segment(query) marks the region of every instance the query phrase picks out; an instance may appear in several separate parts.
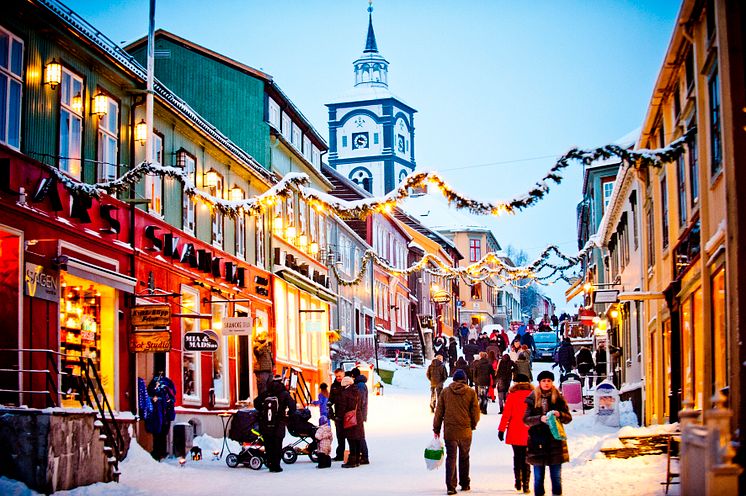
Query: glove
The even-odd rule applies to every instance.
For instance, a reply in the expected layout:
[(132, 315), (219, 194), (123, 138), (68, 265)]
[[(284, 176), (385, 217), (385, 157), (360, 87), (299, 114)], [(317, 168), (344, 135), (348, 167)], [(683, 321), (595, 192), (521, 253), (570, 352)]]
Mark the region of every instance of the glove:
[(504, 441), (504, 431), (499, 431), (498, 433), (498, 437), (500, 441)]

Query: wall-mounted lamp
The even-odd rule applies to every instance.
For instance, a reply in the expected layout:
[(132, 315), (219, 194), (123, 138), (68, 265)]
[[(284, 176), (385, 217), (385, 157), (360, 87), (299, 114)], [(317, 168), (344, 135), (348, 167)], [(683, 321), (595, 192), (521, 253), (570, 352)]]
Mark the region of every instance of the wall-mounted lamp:
[(288, 241), (292, 241), (295, 239), (297, 232), (295, 226), (288, 226), (286, 230), (286, 237)]
[(82, 114), (83, 106), (83, 101), (82, 96), (80, 92), (78, 92), (73, 96), (71, 100), (70, 106), (73, 111), (79, 114)]
[(145, 146), (147, 139), (147, 125), (143, 118), (142, 120), (135, 125), (134, 134), (134, 139), (140, 142), (141, 146)]
[(234, 185), (230, 190), (230, 200), (233, 201), (239, 201), (244, 199), (244, 193), (242, 189), (236, 185)]
[(219, 178), (217, 171), (213, 168), (210, 168), (204, 175), (204, 186), (210, 188), (215, 188), (218, 186)]
[(610, 312), (610, 317), (613, 319), (618, 319), (620, 314), (619, 310), (615, 309), (612, 309)]
[(108, 114), (108, 97), (104, 93), (99, 90), (94, 96), (92, 100), (92, 106), (91, 113), (98, 116), (100, 120), (101, 119)]
[(308, 245), (308, 236), (305, 234), (301, 234), (299, 237), (299, 246), (301, 250), (306, 250), (306, 249)]
[(283, 226), (283, 219), (282, 217), (278, 215), (273, 220), (273, 232), (278, 236), (282, 234)]
[(316, 256), (319, 252), (319, 244), (315, 241), (310, 244), (309, 251), (311, 255)]
[(587, 293), (588, 293), (593, 289), (593, 285), (589, 282), (586, 282), (583, 287), (584, 291)]
[(44, 80), (44, 84), (48, 84), (52, 90), (55, 90), (57, 86), (61, 84), (62, 68), (61, 64), (54, 59), (46, 65), (45, 69)]

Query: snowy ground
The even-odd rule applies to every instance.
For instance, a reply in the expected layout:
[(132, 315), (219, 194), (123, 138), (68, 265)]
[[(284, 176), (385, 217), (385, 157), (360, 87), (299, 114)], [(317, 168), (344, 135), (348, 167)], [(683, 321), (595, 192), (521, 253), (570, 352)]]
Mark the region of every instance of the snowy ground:
[[(369, 418), (366, 428), (371, 464), (353, 469), (342, 469), (337, 462), (330, 469), (320, 470), (304, 456), (293, 465), (285, 465), (282, 474), (271, 474), (265, 469), (257, 471), (242, 467), (230, 469), (223, 460), (213, 462), (211, 452), (223, 441), (202, 436), (195, 441), (203, 448), (204, 461), (189, 461), (181, 468), (174, 458), (158, 464), (137, 444), (131, 447), (129, 456), (121, 465), (121, 482), (95, 485), (57, 493), (76, 496), (121, 495), (152, 495), (259, 494), (287, 495), (308, 494), (338, 494), (341, 488), (346, 494), (363, 495), (397, 494), (418, 495), (445, 494), (444, 470), (427, 471), (423, 458), (423, 450), (432, 437), (432, 416), (428, 408), (429, 390), (423, 368), (398, 370), (395, 375), (395, 385), (385, 387), (384, 396), (370, 396)], [(661, 482), (665, 476), (665, 456), (644, 456), (625, 460), (604, 458), (597, 450), (616, 439), (619, 430), (596, 425), (592, 415), (577, 413), (567, 429), (571, 462), (562, 466), (563, 488), (566, 495), (605, 493), (620, 496), (663, 495)], [(471, 454), (471, 494), (513, 494), (512, 449), (497, 439), (498, 411), (496, 404), (489, 404), (488, 416), (483, 416), (474, 435)], [(36, 495), (22, 484), (0, 477), (0, 494), (17, 496)], [(548, 368), (547, 364), (535, 364), (535, 369)], [(547, 474), (546, 490), (551, 493)], [(671, 494), (677, 494), (677, 486), (673, 486)]]

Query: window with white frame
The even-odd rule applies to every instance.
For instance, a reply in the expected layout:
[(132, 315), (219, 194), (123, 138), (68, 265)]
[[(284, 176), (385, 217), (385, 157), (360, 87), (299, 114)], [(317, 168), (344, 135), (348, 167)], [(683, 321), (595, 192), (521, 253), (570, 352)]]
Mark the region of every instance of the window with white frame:
[(312, 158), (312, 147), (310, 138), (308, 136), (304, 136), (303, 139), (303, 148), (302, 153), (305, 158), (310, 162), (311, 162)]
[(265, 237), (264, 214), (259, 214), (255, 216), (255, 231), (256, 237), (255, 241), (256, 259), (256, 265), (261, 268), (265, 268)]
[(270, 124), (278, 130), (282, 129), (281, 128), (281, 113), (280, 106), (272, 98), (268, 98), (268, 119)]
[[(246, 226), (245, 215), (241, 209), (237, 214), (235, 220), (235, 255), (240, 258), (245, 258), (246, 240)], [(237, 198), (231, 197), (232, 200), (241, 199), (245, 199), (245, 194), (243, 190), (240, 190), (240, 195), (237, 194)]]
[(602, 183), (603, 207), (604, 212), (607, 207), (612, 195), (614, 184), (614, 179), (609, 179)]
[(20, 148), (20, 136), (21, 106), (23, 82), (23, 58), (24, 46), (23, 41), (0, 26), (0, 142), (16, 149)]
[[(216, 208), (211, 211), (211, 241), (214, 246), (222, 248), (224, 237), (224, 215)], [(217, 178), (217, 184), (213, 187), (209, 188), (212, 195), (218, 198), (223, 198), (223, 179), (218, 173)]]
[(292, 145), (299, 151), (301, 151), (302, 143), (302, 133), (299, 127), (294, 123), (293, 124), (292, 134), (291, 141)]
[(289, 141), (291, 136), (292, 130), (292, 121), (289, 115), (283, 112), (282, 111), (281, 118), (281, 134)]
[[(194, 199), (185, 193), (182, 193), (183, 198), (182, 211), (182, 230), (194, 236), (196, 227), (196, 204)], [(192, 184), (196, 185), (196, 159), (191, 155), (182, 149), (177, 152), (177, 165), (182, 168), (183, 172)]]
[(83, 79), (63, 66), (60, 90), (59, 161), (59, 169), (77, 179), (81, 179), (82, 168), (81, 163), (82, 156), (83, 98)]
[(321, 153), (319, 149), (314, 146), (312, 148), (312, 156), (311, 161), (314, 167), (316, 168), (320, 168), (321, 162)]
[[(163, 176), (156, 174), (149, 174), (145, 176), (145, 197), (150, 200), (149, 208), (149, 212), (155, 215), (162, 216)], [(153, 132), (152, 149), (152, 158), (154, 165), (162, 166), (163, 162), (163, 139), (161, 135)]]
[[(200, 353), (197, 352), (182, 350), (182, 398), (184, 403), (200, 405)], [(199, 292), (188, 285), (181, 285), (181, 306), (184, 313), (193, 314), (200, 314)], [(180, 318), (182, 329), (182, 343), (184, 334), (199, 331), (199, 320), (192, 318)]]
[(119, 106), (118, 102), (106, 95), (106, 105), (107, 113), (99, 119), (98, 126), (98, 177), (99, 181), (109, 181), (118, 178), (118, 164)]

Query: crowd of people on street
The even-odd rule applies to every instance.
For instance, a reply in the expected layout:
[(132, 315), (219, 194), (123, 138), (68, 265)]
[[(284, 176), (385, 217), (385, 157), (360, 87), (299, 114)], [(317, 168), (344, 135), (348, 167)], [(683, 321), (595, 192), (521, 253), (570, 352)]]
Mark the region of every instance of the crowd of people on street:
[[(570, 461), (563, 426), (573, 420), (568, 405), (561, 393), (554, 385), (555, 375), (549, 371), (541, 371), (537, 377), (538, 385), (533, 384), (532, 364), (534, 345), (530, 332), (517, 333), (512, 342), (508, 343), (508, 336), (500, 326), (489, 336), (463, 324), (457, 331), (463, 356), (454, 356), (449, 347), (455, 338), (436, 337), (433, 344), (434, 358), (425, 372), (431, 386), (430, 409), (434, 413), (433, 432), (437, 439), (442, 435), (445, 447), (445, 474), (447, 494), (455, 494), (459, 484), (462, 491), (470, 491), (469, 458), (472, 436), (482, 414), (486, 416), (488, 403), (497, 401), (501, 417), (498, 429), (498, 439), (512, 446), (515, 490), (530, 494), (531, 466), (534, 474), (533, 493), (540, 496), (545, 494), (544, 481), (547, 466), (553, 495), (562, 495), (561, 464)], [(589, 349), (581, 350), (576, 358), (571, 342), (567, 340), (560, 347), (560, 371), (564, 375), (577, 368), (586, 376), (598, 368)], [(450, 376), (453, 381), (445, 388), (445, 383)]]

